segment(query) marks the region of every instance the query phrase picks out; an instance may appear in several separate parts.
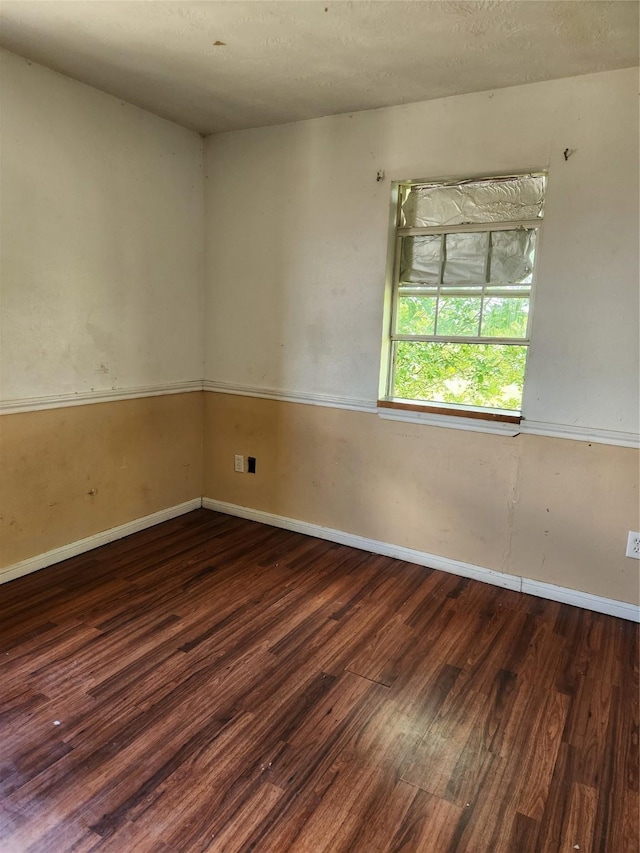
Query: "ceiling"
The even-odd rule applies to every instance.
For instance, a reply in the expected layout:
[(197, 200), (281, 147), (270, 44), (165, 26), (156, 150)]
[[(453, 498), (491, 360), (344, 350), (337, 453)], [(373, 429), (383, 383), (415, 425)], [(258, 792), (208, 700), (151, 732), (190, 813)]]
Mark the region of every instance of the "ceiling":
[(415, 0), (411, 2), (310, 0), (207, 0), (201, 3), (189, 0), (3, 0), (0, 9), (0, 46), (202, 133), (209, 133), (280, 123), (638, 65), (638, 4), (632, 0), (563, 0), (478, 0), (474, 2)]

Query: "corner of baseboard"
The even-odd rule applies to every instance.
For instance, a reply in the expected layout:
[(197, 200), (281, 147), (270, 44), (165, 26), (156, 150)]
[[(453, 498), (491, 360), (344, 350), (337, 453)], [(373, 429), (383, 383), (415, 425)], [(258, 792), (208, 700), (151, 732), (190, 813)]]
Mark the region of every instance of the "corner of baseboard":
[(0, 584), (2, 584), (84, 553), (108, 543), (202, 507), (203, 499), (199, 497), (134, 520), (32, 557), (0, 569)]

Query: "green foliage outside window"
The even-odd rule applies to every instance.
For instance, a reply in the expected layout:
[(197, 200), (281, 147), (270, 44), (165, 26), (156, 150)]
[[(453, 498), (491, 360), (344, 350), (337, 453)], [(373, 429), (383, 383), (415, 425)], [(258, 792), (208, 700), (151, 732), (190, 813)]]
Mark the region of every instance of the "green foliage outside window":
[(399, 182), (394, 236), (391, 352), (386, 388), (389, 396), (410, 401), (434, 402), (486, 409), (521, 411), (528, 344), (530, 301), (539, 224), (542, 218), (546, 176), (541, 173), (434, 183)]
[[(401, 398), (513, 410), (521, 409), (527, 346), (449, 342), (399, 341), (396, 345), (394, 396)], [(526, 335), (529, 298), (486, 297), (482, 315), (482, 332), (504, 338), (519, 338)], [(481, 319), (480, 298), (452, 298), (440, 303), (438, 331), (450, 335), (477, 334)], [(434, 334), (435, 314), (435, 297), (409, 296), (398, 299), (397, 331), (401, 334)]]
[(407, 399), (513, 410), (521, 409), (527, 347), (523, 346), (455, 343), (445, 342), (407, 342), (401, 341), (396, 344), (397, 348), (395, 370), (394, 396)]

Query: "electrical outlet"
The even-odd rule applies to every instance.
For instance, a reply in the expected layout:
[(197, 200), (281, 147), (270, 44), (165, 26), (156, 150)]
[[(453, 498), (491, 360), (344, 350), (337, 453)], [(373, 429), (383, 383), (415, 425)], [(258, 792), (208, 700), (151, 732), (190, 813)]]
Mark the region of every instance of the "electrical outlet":
[(256, 458), (248, 455), (247, 460), (247, 473), (252, 474), (256, 474)]
[(235, 472), (240, 473), (244, 473), (244, 455), (235, 455), (234, 460), (234, 468)]
[(631, 558), (640, 559), (640, 532), (629, 531), (626, 552), (626, 556)]

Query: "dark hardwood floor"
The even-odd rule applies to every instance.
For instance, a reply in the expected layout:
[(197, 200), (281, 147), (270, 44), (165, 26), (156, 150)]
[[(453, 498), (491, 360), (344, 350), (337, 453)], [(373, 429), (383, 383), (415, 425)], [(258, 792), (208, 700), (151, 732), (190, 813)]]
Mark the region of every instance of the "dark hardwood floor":
[(308, 851), (524, 853), (531, 851), (638, 851), (638, 630), (630, 623), (202, 509), (1, 587), (0, 664), (0, 851), (76, 851)]

